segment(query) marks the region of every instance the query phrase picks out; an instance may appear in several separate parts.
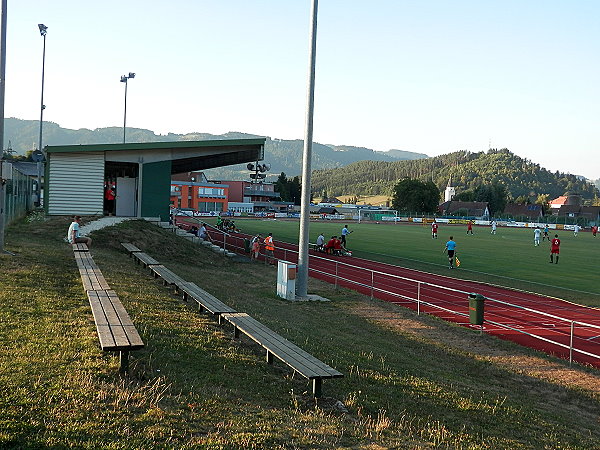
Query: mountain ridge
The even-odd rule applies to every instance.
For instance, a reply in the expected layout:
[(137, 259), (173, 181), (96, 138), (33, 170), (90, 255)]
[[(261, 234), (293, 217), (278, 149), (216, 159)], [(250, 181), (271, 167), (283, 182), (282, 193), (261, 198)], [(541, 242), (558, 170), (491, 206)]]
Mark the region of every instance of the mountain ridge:
[[(271, 164), (270, 178), (275, 179), (282, 171), (291, 176), (300, 175), (304, 140), (286, 140), (233, 131), (218, 135), (201, 132), (157, 134), (150, 130), (135, 128), (127, 128), (127, 142), (159, 142), (248, 138), (265, 137), (265, 161)], [(319, 169), (340, 167), (361, 160), (394, 161), (401, 159), (428, 158), (426, 154), (394, 150), (392, 155), (387, 152), (378, 152), (368, 148), (343, 145), (329, 145), (313, 142), (313, 169)], [(64, 128), (53, 122), (44, 122), (44, 145), (66, 145), (114, 143), (122, 142), (123, 129), (118, 127), (108, 127), (92, 129), (83, 128), (76, 130)], [(16, 154), (24, 154), (35, 146), (39, 137), (39, 121), (8, 118), (5, 121), (5, 147), (9, 140)], [(248, 172), (244, 164), (205, 171), (209, 178), (237, 180), (248, 179)]]

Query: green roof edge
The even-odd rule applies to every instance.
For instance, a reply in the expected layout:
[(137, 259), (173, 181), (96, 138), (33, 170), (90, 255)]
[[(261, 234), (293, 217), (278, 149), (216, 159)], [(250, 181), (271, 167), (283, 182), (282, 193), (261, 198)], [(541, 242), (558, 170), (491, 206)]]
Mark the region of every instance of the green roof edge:
[(200, 147), (212, 147), (246, 145), (264, 145), (267, 138), (252, 138), (250, 139), (228, 139), (218, 140), (186, 141), (158, 142), (103, 144), (87, 144), (54, 146), (46, 146), (45, 149), (48, 153), (76, 152), (111, 151), (121, 151), (161, 149), (191, 148)]

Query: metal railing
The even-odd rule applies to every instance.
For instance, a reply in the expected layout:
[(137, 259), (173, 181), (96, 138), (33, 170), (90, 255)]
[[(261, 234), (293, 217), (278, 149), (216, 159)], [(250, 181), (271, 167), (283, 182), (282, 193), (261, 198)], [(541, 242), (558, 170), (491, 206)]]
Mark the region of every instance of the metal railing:
[[(319, 274), (335, 285), (336, 289), (343, 283), (349, 286), (354, 286), (370, 293), (371, 299), (377, 295), (381, 297), (386, 296), (414, 303), (417, 314), (421, 314), (423, 307), (427, 307), (462, 317), (467, 317), (469, 315), (424, 299), (422, 293), (425, 287), (436, 289), (466, 296), (469, 292), (454, 288), (398, 275), (390, 274), (377, 270), (365, 268), (336, 260), (315, 255), (310, 255), (311, 259), (323, 260), (328, 264), (333, 266), (330, 271), (309, 267), (309, 271), (315, 274)], [(486, 323), (531, 337), (538, 340), (563, 348), (569, 352), (569, 364), (573, 362), (574, 353), (583, 355), (600, 360), (600, 354), (576, 348), (574, 342), (576, 327), (599, 330), (598, 334), (600, 335), (600, 326), (582, 321), (563, 317), (490, 297), (486, 297), (486, 301), (496, 303), (496, 304), (560, 321), (569, 326), (569, 345), (553, 339), (500, 322), (486, 319)], [(378, 287), (376, 281), (376, 277), (400, 280), (412, 284), (414, 295), (406, 295)], [(226, 235), (233, 238), (228, 241), (224, 233), (222, 243), (224, 248), (239, 253), (245, 253), (245, 247), (237, 245), (238, 239), (243, 241), (244, 237)], [(365, 272), (368, 276), (362, 277), (370, 282), (359, 281), (340, 275), (340, 269), (345, 267), (352, 270)], [(283, 254), (283, 260), (297, 261), (298, 250), (283, 247), (276, 248), (276, 253)], [(296, 244), (283, 243), (279, 243), (292, 246)], [(220, 230), (214, 229), (214, 231), (223, 232)], [(259, 255), (264, 259), (264, 254)]]

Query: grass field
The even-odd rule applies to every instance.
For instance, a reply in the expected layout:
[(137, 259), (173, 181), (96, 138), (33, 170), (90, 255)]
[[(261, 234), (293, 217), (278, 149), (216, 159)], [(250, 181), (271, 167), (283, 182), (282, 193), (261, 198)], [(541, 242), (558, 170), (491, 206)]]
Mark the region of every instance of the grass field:
[[(315, 242), (319, 232), (323, 232), (327, 239), (332, 235), (340, 235), (342, 226), (347, 223), (353, 232), (348, 238), (348, 246), (355, 256), (426, 271), (492, 283), (558, 297), (590, 306), (600, 306), (600, 281), (598, 265), (600, 248), (600, 238), (595, 238), (588, 232), (575, 237), (571, 231), (549, 231), (552, 238), (556, 232), (561, 240), (561, 251), (559, 264), (549, 265), (550, 243), (546, 240), (538, 247), (533, 246), (533, 229), (498, 228), (496, 235), (492, 235), (487, 227), (474, 227), (474, 235), (466, 235), (466, 226), (440, 224), (437, 240), (431, 239), (430, 225), (400, 223), (396, 224), (317, 221), (310, 224), (310, 241)], [(245, 233), (273, 233), (275, 240), (297, 243), (299, 222), (291, 220), (255, 219), (238, 219), (235, 224)], [(443, 252), (445, 243), (452, 234), (457, 244), (457, 253), (462, 263), (460, 269), (450, 274), (447, 268), (447, 258)]]
[[(331, 300), (327, 302), (286, 302), (275, 295), (276, 271), (269, 266), (232, 261), (150, 224), (136, 221), (94, 232), (93, 258), (139, 329), (146, 348), (132, 353), (130, 376), (119, 376), (117, 356), (100, 351), (95, 327), (71, 249), (62, 240), (69, 222), (66, 217), (20, 223), (7, 228), (6, 248), (16, 254), (0, 256), (0, 448), (154, 449), (158, 448), (259, 449), (372, 449), (397, 448), (530, 449), (546, 448), (581, 449), (600, 448), (600, 373), (596, 370), (566, 363), (543, 354), (383, 302), (310, 279), (310, 290)], [(193, 281), (229, 305), (247, 313), (345, 374), (344, 378), (324, 382), (324, 399), (313, 401), (308, 381), (296, 376), (283, 364), (266, 365), (263, 352), (248, 339), (233, 340), (232, 331), (178, 298), (128, 257), (118, 243), (131, 241), (187, 280)]]

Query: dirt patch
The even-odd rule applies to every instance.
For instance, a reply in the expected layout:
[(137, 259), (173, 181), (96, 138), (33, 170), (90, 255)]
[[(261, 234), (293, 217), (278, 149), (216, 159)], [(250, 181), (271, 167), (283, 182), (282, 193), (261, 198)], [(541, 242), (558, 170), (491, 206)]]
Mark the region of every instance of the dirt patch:
[(569, 367), (567, 362), (561, 360), (536, 356), (526, 349), (521, 352), (517, 346), (512, 349), (501, 348), (498, 344), (498, 340), (488, 335), (481, 336), (442, 322), (428, 316), (422, 316), (416, 317), (414, 312), (385, 304), (365, 301), (357, 304), (352, 308), (352, 312), (371, 321), (425, 341), (457, 351), (467, 353), (475, 359), (488, 361), (511, 372), (541, 379), (566, 387), (580, 389), (592, 393), (595, 397), (600, 397), (600, 373), (594, 369), (590, 369), (576, 365)]

